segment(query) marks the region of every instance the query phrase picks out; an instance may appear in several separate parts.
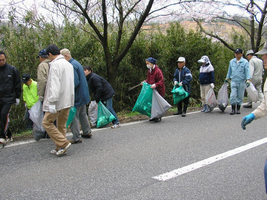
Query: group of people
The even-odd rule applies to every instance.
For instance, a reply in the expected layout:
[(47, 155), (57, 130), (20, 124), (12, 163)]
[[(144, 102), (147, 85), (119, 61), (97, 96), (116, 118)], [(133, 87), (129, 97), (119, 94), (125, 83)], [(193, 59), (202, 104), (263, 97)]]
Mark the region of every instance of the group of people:
[[(45, 49), (41, 50), (38, 55), (40, 63), (37, 69), (37, 81), (32, 80), (30, 74), (23, 74), (22, 80), (17, 69), (6, 62), (6, 54), (0, 50), (0, 100), (1, 122), (0, 143), (4, 144), (13, 138), (8, 128), (9, 118), (9, 113), (13, 104), (17, 105), (20, 103), (21, 87), (21, 80), (23, 83), (23, 98), (27, 112), (38, 100), (42, 103), (42, 109), (44, 113), (44, 117), (42, 123), (45, 130), (55, 144), (55, 148), (50, 153), (59, 156), (65, 154), (71, 144), (81, 143), (83, 138), (92, 138), (92, 133), (90, 123), (86, 111), (86, 106), (90, 101), (89, 89), (94, 95), (96, 102), (102, 101), (110, 112), (114, 115), (115, 119), (111, 128), (116, 128), (120, 127), (119, 120), (113, 108), (113, 103), (112, 98), (115, 94), (115, 92), (110, 84), (102, 77), (94, 73), (90, 66), (82, 66), (77, 60), (73, 59), (69, 50), (65, 49), (60, 50), (56, 45), (50, 45)], [(232, 107), (231, 115), (240, 114), (240, 107), (243, 102), (245, 87), (253, 83), (257, 89), (259, 94), (259, 100), (263, 103), (254, 112), (244, 118), (242, 122), (243, 128), (253, 120), (267, 114), (264, 96), (261, 89), (263, 70), (263, 63), (261, 59), (257, 58), (252, 50), (247, 51), (246, 56), (249, 61), (243, 58), (243, 53), (241, 48), (235, 50), (235, 58), (230, 61), (225, 82), (231, 81), (231, 88), (230, 103)], [(189, 98), (191, 91), (191, 87), (190, 83), (192, 79), (191, 71), (186, 66), (186, 61), (185, 57), (179, 57), (177, 61), (177, 68), (175, 69), (173, 82), (176, 87), (182, 87), (189, 95), (177, 104), (177, 111), (173, 115), (180, 115), (185, 118), (189, 102)], [(203, 108), (202, 112), (206, 113), (210, 111), (205, 98), (209, 90), (214, 87), (214, 68), (211, 63), (208, 56), (204, 55), (197, 61), (201, 64), (199, 77), (201, 97)], [(165, 87), (163, 74), (157, 64), (157, 60), (152, 57), (146, 58), (147, 74), (147, 78), (143, 82), (150, 84), (152, 89), (156, 89), (163, 98), (165, 94)], [(76, 107), (76, 113), (70, 127), (73, 135), (71, 140), (66, 140), (66, 124), (71, 107)], [(265, 45), (263, 50), (256, 54), (264, 54), (265, 63), (267, 63), (267, 45)], [(243, 108), (252, 108), (252, 102), (248, 96), (248, 104)], [(154, 118), (149, 120), (159, 122), (162, 118)], [(82, 132), (80, 132), (80, 126), (81, 124)]]
[[(82, 138), (92, 138), (92, 133), (90, 124), (86, 110), (86, 106), (90, 101), (89, 89), (94, 94), (95, 100), (103, 102), (116, 119), (112, 121), (111, 129), (120, 127), (119, 121), (113, 107), (112, 99), (115, 93), (111, 85), (102, 77), (94, 73), (90, 66), (83, 67), (77, 60), (73, 59), (69, 50), (65, 49), (60, 50), (56, 45), (50, 45), (45, 49), (41, 50), (38, 55), (40, 63), (37, 69), (37, 81), (33, 81), (30, 74), (23, 74), (21, 79), (17, 68), (6, 63), (6, 54), (0, 51), (0, 100), (1, 124), (0, 143), (4, 144), (12, 139), (11, 134), (8, 128), (9, 118), (9, 114), (12, 104), (18, 105), (21, 92), (23, 92), (23, 98), (27, 112), (38, 100), (41, 102), (44, 115), (42, 123), (46, 132), (55, 144), (55, 148), (50, 153), (59, 156), (66, 153), (71, 144), (82, 143)], [(71, 131), (73, 136), (71, 140), (67, 140), (66, 135), (66, 125), (71, 107), (76, 107), (76, 112), (70, 126)], [(21, 91), (21, 81), (24, 84)], [(82, 129), (80, 133), (80, 124)]]

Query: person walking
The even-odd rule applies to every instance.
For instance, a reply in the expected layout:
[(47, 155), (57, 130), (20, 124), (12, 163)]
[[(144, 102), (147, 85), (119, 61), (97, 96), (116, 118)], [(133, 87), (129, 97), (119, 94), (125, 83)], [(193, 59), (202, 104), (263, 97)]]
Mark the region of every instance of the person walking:
[(190, 70), (185, 65), (186, 61), (185, 57), (179, 57), (177, 61), (178, 69), (177, 67), (174, 73), (174, 77), (173, 82), (174, 80), (174, 85), (183, 86), (184, 90), (190, 95), (184, 99), (177, 104), (177, 112), (173, 114), (175, 115), (182, 115), (182, 117), (186, 117), (186, 113), (189, 103), (189, 99), (191, 92), (191, 85), (190, 83), (192, 79), (192, 75)]
[(11, 109), (12, 104), (19, 105), (20, 101), (21, 89), (21, 80), (19, 72), (16, 67), (10, 65), (6, 62), (7, 58), (6, 54), (2, 51), (0, 51), (0, 107), (1, 117), (0, 138), (0, 142), (1, 144), (5, 144), (10, 141), (12, 141), (12, 134), (8, 128), (9, 120), (9, 113)]
[(31, 119), (28, 117), (30, 116), (29, 111), (34, 104), (38, 101), (39, 97), (37, 93), (37, 82), (31, 79), (30, 74), (23, 74), (22, 78), (23, 86), (23, 100), (25, 104), (26, 111), (26, 115), (25, 120), (27, 123), (27, 127), (28, 129), (32, 129), (33, 127), (33, 123)]
[[(241, 125), (242, 129), (245, 130), (247, 125), (251, 123), (253, 120), (262, 118), (266, 116), (267, 114), (267, 107), (266, 103), (267, 93), (267, 82), (265, 79), (264, 88), (264, 96), (263, 100), (259, 106), (252, 112), (248, 115), (242, 118)], [(267, 42), (265, 42), (264, 48), (255, 54), (257, 54), (262, 55), (262, 59), (264, 64), (264, 69), (267, 69)]]
[[(60, 53), (59, 48), (55, 45), (49, 45), (46, 50), (48, 57), (51, 61), (49, 74), (46, 86), (46, 90), (44, 98), (43, 107), (43, 111), (45, 111), (44, 119), (42, 123), (46, 131), (55, 144), (56, 147), (50, 153), (58, 156), (62, 155), (66, 153), (71, 144), (66, 138), (66, 124), (69, 114), (70, 109), (74, 104), (74, 71), (73, 67)], [(57, 118), (57, 128), (54, 124), (54, 122)]]
[[(92, 136), (91, 129), (86, 112), (86, 104), (90, 102), (89, 92), (87, 83), (83, 68), (81, 64), (76, 60), (72, 58), (71, 53), (68, 49), (64, 48), (60, 52), (65, 58), (66, 60), (72, 64), (74, 70), (74, 74), (75, 96), (75, 100), (74, 107), (76, 108), (76, 112), (72, 122), (70, 126), (73, 136), (71, 140), (68, 141), (73, 144), (80, 143), (82, 142), (81, 136), (84, 138), (91, 138)], [(80, 133), (80, 125), (81, 123), (82, 131), (82, 136)]]
[(204, 57), (203, 55), (199, 61), (198, 59), (198, 63), (201, 63), (199, 78), (200, 86), (201, 98), (202, 104), (204, 108), (200, 111), (206, 113), (210, 112), (210, 110), (206, 102), (206, 97), (210, 89), (215, 87), (214, 82), (214, 68), (211, 63), (208, 56), (204, 55)]
[[(246, 56), (249, 62), (249, 66), (251, 78), (251, 81), (257, 90), (258, 92), (259, 101), (262, 102), (264, 98), (264, 96), (262, 92), (262, 86), (263, 68), (263, 61), (256, 56), (255, 57), (254, 52), (253, 50), (249, 50), (246, 52)], [(245, 105), (243, 105), (243, 108), (252, 108), (252, 102), (248, 93), (248, 103)]]
[(229, 82), (230, 79), (231, 81), (231, 87), (230, 102), (232, 109), (232, 110), (229, 115), (240, 114), (240, 108), (243, 102), (245, 89), (245, 85), (249, 86), (250, 84), (251, 79), (248, 62), (247, 60), (243, 58), (243, 56), (242, 49), (238, 48), (234, 51), (235, 55), (235, 59), (230, 60), (227, 74), (226, 78), (224, 82)]
[[(142, 81), (150, 84), (152, 89), (157, 89), (158, 92), (163, 98), (165, 94), (165, 87), (163, 74), (159, 67), (156, 63), (157, 61), (155, 58), (151, 57), (150, 57), (146, 59), (146, 65), (148, 69), (147, 74), (146, 80)], [(153, 118), (148, 121), (151, 121), (159, 122), (161, 121), (161, 117), (159, 118)]]
[(120, 127), (119, 120), (113, 108), (113, 103), (112, 98), (115, 94), (115, 92), (114, 90), (108, 81), (107, 81), (102, 77), (93, 72), (93, 69), (89, 66), (84, 66), (83, 69), (84, 69), (84, 73), (86, 77), (87, 81), (90, 91), (92, 91), (94, 95), (94, 97), (97, 103), (100, 101), (105, 104), (107, 108), (112, 114), (116, 119), (112, 121), (113, 125), (110, 127), (113, 129), (118, 128)]

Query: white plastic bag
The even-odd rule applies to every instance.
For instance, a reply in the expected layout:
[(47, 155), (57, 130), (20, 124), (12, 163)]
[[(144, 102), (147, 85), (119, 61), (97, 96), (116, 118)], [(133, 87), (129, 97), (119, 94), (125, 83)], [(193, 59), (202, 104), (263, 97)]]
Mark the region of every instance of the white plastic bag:
[(90, 120), (92, 126), (96, 126), (98, 115), (98, 103), (97, 105), (96, 101), (91, 101), (91, 102), (88, 109), (88, 113)]
[(245, 88), (247, 89), (246, 90), (248, 94), (250, 99), (251, 99), (251, 101), (256, 103), (257, 102), (259, 98), (258, 97), (258, 92), (253, 84), (254, 83), (250, 83), (250, 86)]
[(218, 93), (217, 99), (218, 103), (218, 106), (221, 111), (224, 111), (226, 108), (228, 104), (228, 83), (224, 83), (220, 89)]
[(43, 111), (42, 110), (42, 104), (40, 100), (38, 100), (31, 108), (29, 111), (30, 117), (34, 124), (33, 125), (33, 134), (36, 141), (40, 140), (45, 134), (45, 130), (42, 124), (43, 119), (44, 115)]
[(172, 106), (160, 95), (156, 89), (153, 89), (152, 105), (151, 110), (151, 116), (152, 120), (154, 118), (159, 118), (163, 116), (167, 110), (171, 108)]
[(210, 111), (212, 111), (217, 105), (217, 100), (213, 89), (211, 88), (207, 94), (206, 97), (206, 102), (209, 107)]

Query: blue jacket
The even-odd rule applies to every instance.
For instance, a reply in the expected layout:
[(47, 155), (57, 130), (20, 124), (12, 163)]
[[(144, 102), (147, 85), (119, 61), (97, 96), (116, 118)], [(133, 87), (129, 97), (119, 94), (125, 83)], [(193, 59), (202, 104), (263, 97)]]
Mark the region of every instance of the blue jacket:
[(83, 68), (79, 62), (72, 58), (68, 61), (73, 65), (74, 71), (74, 78), (75, 96), (75, 101), (74, 105), (76, 108), (84, 105), (90, 102), (89, 92), (88, 87), (87, 81), (85, 76)]
[(200, 68), (199, 81), (201, 85), (214, 83), (214, 70), (213, 66), (209, 63), (205, 64), (207, 65), (202, 65)]
[(186, 91), (190, 94), (191, 92), (191, 86), (190, 82), (192, 79), (192, 75), (190, 70), (185, 66), (184, 66), (181, 71), (177, 68), (174, 73), (174, 77), (173, 81), (182, 82), (183, 86), (183, 87), (185, 90)]
[(226, 78), (231, 79), (231, 81), (238, 83), (244, 83), (246, 80), (251, 79), (251, 78), (248, 61), (242, 57), (241, 58), (238, 64), (236, 58), (232, 59), (229, 64), (228, 72)]

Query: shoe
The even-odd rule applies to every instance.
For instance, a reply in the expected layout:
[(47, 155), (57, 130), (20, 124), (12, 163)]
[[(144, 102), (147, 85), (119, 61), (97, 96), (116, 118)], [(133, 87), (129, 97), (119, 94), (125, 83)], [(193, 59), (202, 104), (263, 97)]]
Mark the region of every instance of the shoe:
[(89, 134), (85, 135), (82, 134), (82, 137), (85, 138), (91, 138), (92, 137), (92, 133), (90, 132)]
[(183, 113), (180, 111), (177, 112), (172, 115), (179, 115)]
[(243, 108), (252, 108), (252, 105), (248, 104), (247, 105), (243, 105)]
[(6, 144), (7, 143), (6, 140), (7, 139), (1, 138), (0, 139), (0, 144)]
[(182, 114), (182, 117), (186, 117), (186, 113), (184, 111)]
[(155, 122), (160, 122), (161, 120), (161, 118), (155, 118)]
[[(58, 152), (54, 149), (49, 152), (53, 155), (56, 155), (57, 153)], [(66, 153), (67, 152), (63, 153), (66, 154)]]
[(66, 154), (67, 151), (71, 145), (71, 143), (70, 143), (64, 148), (62, 148), (57, 151), (56, 155), (59, 156), (65, 154)]
[(113, 129), (121, 127), (120, 126), (118, 122), (117, 124), (115, 124), (112, 126), (110, 127)]
[(75, 141), (72, 139), (68, 141), (72, 144), (82, 143), (82, 139), (80, 139), (76, 141)]
[(148, 120), (150, 121), (155, 121), (156, 118), (152, 118), (150, 119)]

